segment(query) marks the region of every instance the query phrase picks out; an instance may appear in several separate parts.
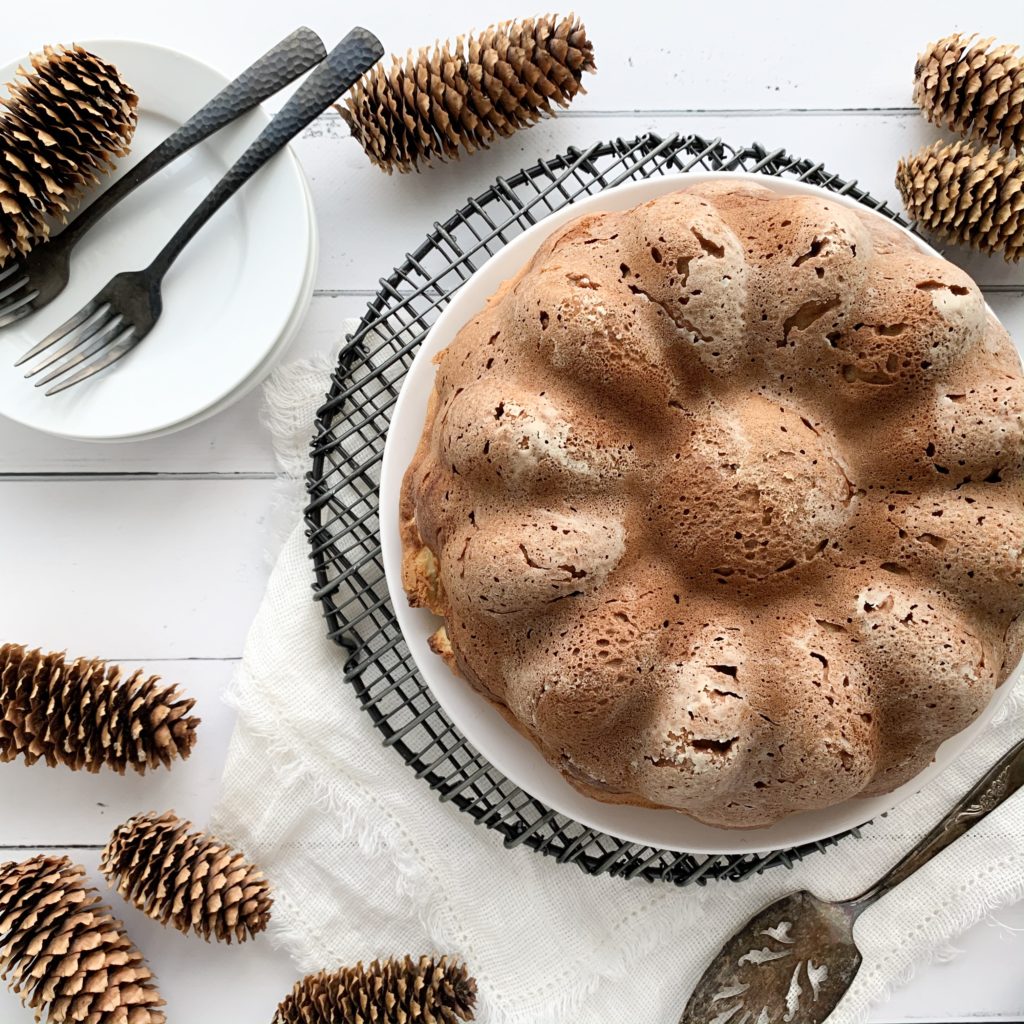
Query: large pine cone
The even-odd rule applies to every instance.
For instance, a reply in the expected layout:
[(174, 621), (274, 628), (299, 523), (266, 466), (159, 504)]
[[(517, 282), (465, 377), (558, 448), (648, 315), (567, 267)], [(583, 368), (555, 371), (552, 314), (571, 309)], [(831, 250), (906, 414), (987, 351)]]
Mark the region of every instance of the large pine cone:
[(18, 645), (0, 645), (0, 763), (22, 758), (28, 765), (42, 759), (51, 767), (61, 764), (75, 770), (84, 769), (95, 773), (105, 766), (123, 775), (127, 766), (142, 774), (161, 765), (169, 767), (175, 758), (188, 758), (194, 743), (199, 719), (189, 716), (195, 701), (183, 697), (174, 685), (160, 685), (159, 676), (144, 678), (141, 670), (122, 680), (122, 669), (95, 659), (78, 659), (69, 663), (63, 654), (52, 652), (47, 654)]
[(404, 61), (394, 56), (390, 71), (378, 64), (361, 78), (337, 108), (372, 161), (386, 171), (407, 172), (432, 159), (457, 158), (460, 147), (470, 153), (553, 112), (552, 103), (566, 108), (577, 93), (583, 92), (582, 73), (595, 71), (593, 48), (582, 25), (577, 18), (551, 16), (501, 23), (469, 38), (459, 36), (453, 48), (449, 42), (421, 48), (415, 58), (410, 49)]
[(136, 127), (138, 97), (122, 79), (114, 66), (78, 46), (67, 48), (46, 47), (43, 54), (31, 56), (32, 71), (19, 68), (19, 78), (8, 85), (10, 96), (0, 101), (7, 111), (0, 111), (0, 267), (14, 253), (25, 253), (49, 234), (48, 218), (62, 216), (83, 191), (97, 182), (100, 175), (113, 167), (113, 158), (126, 155)]
[(242, 942), (267, 928), (272, 902), (267, 881), (238, 851), (202, 832), (190, 832), (190, 824), (170, 812), (160, 815), (152, 813), (137, 815), (116, 830), (101, 855), (100, 870), (121, 895), (147, 915), (165, 925), (170, 923), (182, 933), (194, 932), (208, 941), (212, 937), (230, 944), (233, 937)]
[(427, 1024), (456, 1024), (474, 1019), (477, 988), (465, 965), (443, 958), (437, 959), (422, 957), (416, 962), (407, 956), (402, 959), (376, 960), (366, 967), (359, 963), (355, 967), (310, 975), (296, 984), (289, 996), (279, 1005), (273, 1024)]
[(1016, 45), (1001, 45), (990, 48), (994, 40), (954, 34), (928, 45), (915, 64), (914, 100), (932, 123), (978, 140), (1024, 151), (1024, 60), (1018, 54)]
[(937, 142), (898, 162), (896, 182), (907, 210), (920, 226), (951, 242), (967, 245), (988, 253), (1002, 252), (1006, 260), (1016, 262), (1024, 255), (1024, 158), (1012, 156), (998, 149), (976, 148), (965, 142), (947, 144)]
[(0, 864), (0, 974), (35, 1012), (36, 1021), (81, 1022), (88, 1024), (164, 1024), (166, 1016), (159, 1008), (164, 1005), (144, 958), (100, 900), (99, 894), (86, 883), (84, 869), (65, 858), (38, 856), (25, 861)]

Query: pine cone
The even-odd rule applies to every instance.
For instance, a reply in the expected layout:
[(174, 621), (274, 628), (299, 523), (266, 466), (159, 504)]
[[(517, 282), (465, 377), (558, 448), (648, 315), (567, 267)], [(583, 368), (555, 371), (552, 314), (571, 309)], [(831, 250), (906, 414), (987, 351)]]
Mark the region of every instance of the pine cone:
[(1024, 159), (1012, 156), (1000, 150), (974, 147), (964, 141), (949, 145), (937, 142), (900, 161), (897, 169), (896, 184), (907, 210), (919, 225), (950, 241), (991, 253), (1001, 251), (1007, 261), (1017, 262), (1024, 253)]
[(165, 1014), (157, 1008), (164, 1005), (144, 958), (86, 880), (84, 869), (65, 858), (38, 856), (25, 861), (0, 864), (0, 976), (35, 1012), (35, 1021), (74, 1022), (93, 1024), (165, 1024)]
[(43, 758), (51, 768), (59, 763), (76, 770), (84, 768), (94, 773), (106, 766), (123, 775), (129, 765), (139, 774), (161, 765), (168, 767), (176, 757), (187, 758), (194, 744), (199, 719), (189, 716), (195, 701), (183, 698), (175, 685), (160, 686), (159, 676), (144, 678), (141, 670), (122, 680), (120, 668), (94, 659), (78, 659), (69, 664), (62, 653), (46, 654), (17, 645), (0, 645), (0, 764), (21, 757), (30, 765)]
[(458, 158), (460, 146), (470, 153), (553, 112), (552, 102), (566, 108), (577, 92), (586, 92), (581, 83), (582, 73), (596, 71), (592, 46), (578, 18), (552, 16), (500, 23), (468, 39), (459, 36), (453, 49), (450, 42), (422, 48), (414, 59), (411, 49), (403, 61), (395, 56), (390, 71), (378, 64), (360, 79), (337, 109), (372, 161), (386, 171), (407, 172), (432, 159)]
[(476, 1001), (476, 983), (465, 966), (442, 957), (438, 960), (422, 956), (417, 963), (407, 956), (400, 960), (375, 961), (365, 968), (360, 962), (356, 967), (310, 975), (298, 983), (277, 1009), (273, 1024), (424, 1024), (453, 1024), (474, 1019), (473, 1011)]
[(978, 140), (1024, 151), (1024, 59), (1017, 55), (1017, 46), (1002, 45), (989, 49), (994, 40), (954, 34), (929, 45), (919, 57), (915, 66), (914, 100), (932, 123)]
[(171, 811), (159, 816), (152, 813), (137, 815), (116, 830), (101, 855), (100, 870), (118, 893), (147, 915), (165, 925), (169, 922), (182, 933), (194, 932), (208, 941), (212, 937), (231, 944), (233, 934), (240, 943), (265, 929), (270, 918), (271, 899), (268, 885), (260, 872), (237, 851), (203, 832), (190, 832), (190, 823), (181, 820)]
[(67, 48), (46, 47), (43, 54), (31, 56), (32, 71), (18, 70), (20, 78), (8, 84), (9, 97), (0, 101), (8, 110), (0, 112), (0, 267), (14, 253), (25, 253), (49, 234), (48, 218), (64, 214), (83, 191), (98, 181), (100, 175), (114, 166), (112, 157), (126, 155), (136, 127), (137, 96), (120, 77), (115, 67), (78, 46)]

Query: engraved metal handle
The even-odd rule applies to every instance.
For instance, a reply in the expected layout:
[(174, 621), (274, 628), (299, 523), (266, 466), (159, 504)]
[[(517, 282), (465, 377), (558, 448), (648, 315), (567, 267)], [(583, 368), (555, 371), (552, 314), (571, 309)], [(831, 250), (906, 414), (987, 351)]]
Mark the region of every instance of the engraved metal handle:
[(966, 832), (1012, 795), (1024, 786), (1024, 738), (996, 762), (986, 774), (918, 844), (880, 880), (859, 896), (844, 903), (854, 917), (881, 898)]
[(140, 185), (190, 149), (269, 98), (323, 60), (327, 51), (320, 37), (309, 28), (300, 27), (262, 56), (225, 87), (186, 122), (104, 192), (50, 243), (70, 250), (95, 223)]
[(383, 48), (379, 40), (368, 30), (358, 27), (352, 30), (327, 56), (303, 83), (253, 143), (242, 155), (195, 210), (158, 255), (146, 272), (160, 279), (184, 247), (218, 209), (254, 174), (351, 86), (357, 79), (383, 56)]

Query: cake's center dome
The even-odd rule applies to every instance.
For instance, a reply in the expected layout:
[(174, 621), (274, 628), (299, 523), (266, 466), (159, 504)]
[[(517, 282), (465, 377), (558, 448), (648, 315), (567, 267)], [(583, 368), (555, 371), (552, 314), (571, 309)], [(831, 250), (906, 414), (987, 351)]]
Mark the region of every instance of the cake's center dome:
[(700, 413), (688, 438), (684, 438), (653, 496), (648, 517), (683, 574), (704, 580), (767, 579), (813, 560), (839, 536), (849, 515), (854, 489), (847, 476), (835, 439), (798, 412), (766, 398), (747, 396), (731, 405), (713, 405), (709, 413)]

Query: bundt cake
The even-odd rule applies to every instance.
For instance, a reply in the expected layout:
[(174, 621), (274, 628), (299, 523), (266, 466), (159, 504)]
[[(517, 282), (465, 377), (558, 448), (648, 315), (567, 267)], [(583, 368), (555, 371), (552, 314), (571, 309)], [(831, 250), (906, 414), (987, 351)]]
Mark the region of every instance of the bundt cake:
[(765, 826), (788, 814), (894, 789), (928, 765), (940, 743), (975, 720), (1021, 657), (1024, 635), (1024, 384), (1019, 357), (972, 280), (954, 265), (926, 253), (879, 216), (808, 194), (788, 195), (752, 184), (717, 180), (693, 185), (628, 210), (580, 217), (555, 233), (439, 355), (426, 426), (402, 488), (403, 581), (410, 601), (444, 617), (430, 646), (504, 713), (579, 790), (601, 800), (677, 810), (722, 828)]

